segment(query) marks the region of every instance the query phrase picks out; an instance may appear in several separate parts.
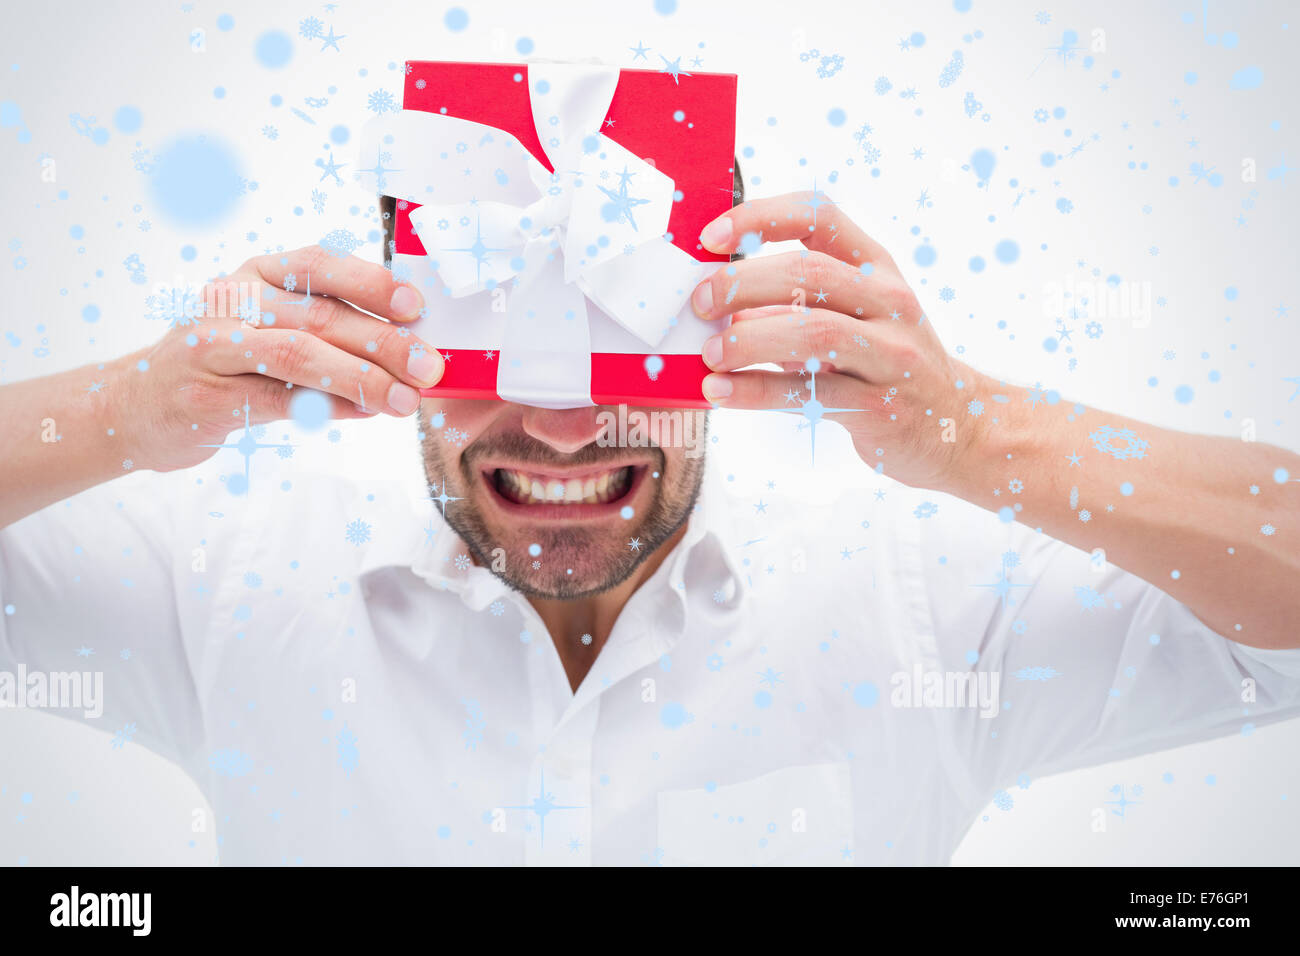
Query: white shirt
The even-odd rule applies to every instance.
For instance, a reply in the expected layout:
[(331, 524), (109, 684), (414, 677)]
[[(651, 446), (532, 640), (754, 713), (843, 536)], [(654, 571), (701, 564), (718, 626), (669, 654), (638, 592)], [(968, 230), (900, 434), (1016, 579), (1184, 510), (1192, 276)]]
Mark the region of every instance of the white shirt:
[[(195, 779), (215, 808), (220, 859), (231, 864), (945, 864), (977, 813), (1040, 776), (1219, 735), (1300, 713), (1300, 651), (1257, 651), (1220, 638), (1163, 592), (1084, 553), (954, 499), (885, 483), (829, 504), (783, 499), (771, 491), (741, 501), (712, 470), (684, 540), (627, 604), (583, 684), (572, 693), (549, 635), (528, 603), (485, 569), (469, 564), (465, 547), (427, 504), (417, 509), (395, 484), (353, 488), (327, 477), (257, 485), (238, 499), (198, 472), (131, 476), (53, 506), (0, 532), (0, 671), (103, 670), (105, 705), (98, 727), (173, 760)], [(962, 676), (982, 673), (986, 693), (1000, 680), (992, 707), (955, 706)], [(926, 680), (950, 685), (950, 696), (925, 697)]]

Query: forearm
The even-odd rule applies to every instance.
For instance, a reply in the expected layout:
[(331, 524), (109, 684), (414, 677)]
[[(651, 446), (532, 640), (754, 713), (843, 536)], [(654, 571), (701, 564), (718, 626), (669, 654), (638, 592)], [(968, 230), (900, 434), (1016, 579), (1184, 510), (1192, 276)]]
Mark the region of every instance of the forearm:
[(994, 511), (1010, 506), (1017, 521), (1084, 550), (1104, 549), (1106, 560), (1152, 583), (1181, 602), (1219, 634), (1245, 644), (1262, 647), (1300, 647), (1300, 547), (1295, 536), (1300, 526), (1300, 456), (1269, 445), (1175, 432), (1063, 401), (1049, 403), (1041, 390), (1008, 386), (976, 373), (969, 376), (962, 398), (982, 401), (985, 411), (977, 418), (966, 415), (970, 433), (947, 491)]
[(114, 409), (123, 408), (121, 393), (123, 359), (0, 387), (0, 448), (4, 448), (5, 462), (0, 471), (0, 528), (8, 525), (33, 512), (131, 470), (125, 423), (115, 420)]

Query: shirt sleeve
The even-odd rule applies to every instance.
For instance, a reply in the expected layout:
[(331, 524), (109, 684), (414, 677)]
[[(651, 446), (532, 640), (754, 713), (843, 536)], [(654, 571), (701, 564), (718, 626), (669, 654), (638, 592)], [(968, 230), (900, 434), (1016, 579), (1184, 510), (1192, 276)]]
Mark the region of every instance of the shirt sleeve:
[[(173, 477), (141, 473), (98, 486), (0, 529), (0, 700), (6, 706), (27, 706), (78, 719), (114, 735), (113, 746), (137, 743), (179, 763), (200, 740), (201, 723), (177, 617), (174, 587), (172, 525), (167, 489)], [(73, 686), (80, 698), (76, 706), (54, 706), (75, 700)]]
[(1236, 643), (1212, 631), (1187, 608), (1155, 586), (1106, 562), (1103, 555), (1086, 553), (1019, 524), (1010, 524), (956, 499), (945, 499), (919, 549), (928, 583), (933, 666), (946, 674), (972, 673), (967, 686), (997, 702), (992, 706), (945, 707), (939, 710), (952, 761), (966, 768), (973, 797), (982, 803), (997, 789), (1015, 781), (1121, 759), (1217, 736), (1251, 733), (1256, 726), (1300, 715), (1300, 650), (1262, 650)]

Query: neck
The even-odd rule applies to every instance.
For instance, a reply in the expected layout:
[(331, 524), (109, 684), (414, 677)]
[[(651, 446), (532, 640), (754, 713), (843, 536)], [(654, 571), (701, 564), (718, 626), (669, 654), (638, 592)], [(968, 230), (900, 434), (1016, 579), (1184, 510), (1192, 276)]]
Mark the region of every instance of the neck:
[[(686, 523), (650, 554), (627, 579), (610, 589), (588, 597), (577, 599), (527, 598), (545, 625), (563, 665), (571, 687), (576, 692), (609, 636), (619, 615), (630, 598), (655, 572), (684, 535), (687, 527)], [(590, 644), (582, 642), (583, 635), (590, 635)]]

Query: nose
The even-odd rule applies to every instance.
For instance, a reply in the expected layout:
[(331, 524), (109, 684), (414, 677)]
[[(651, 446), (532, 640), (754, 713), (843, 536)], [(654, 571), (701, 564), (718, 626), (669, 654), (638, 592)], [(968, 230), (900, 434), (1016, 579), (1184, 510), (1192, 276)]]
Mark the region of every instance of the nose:
[(565, 454), (571, 454), (595, 441), (602, 429), (597, 407), (557, 410), (529, 407), (525, 408), (522, 418), (522, 427), (527, 434)]

